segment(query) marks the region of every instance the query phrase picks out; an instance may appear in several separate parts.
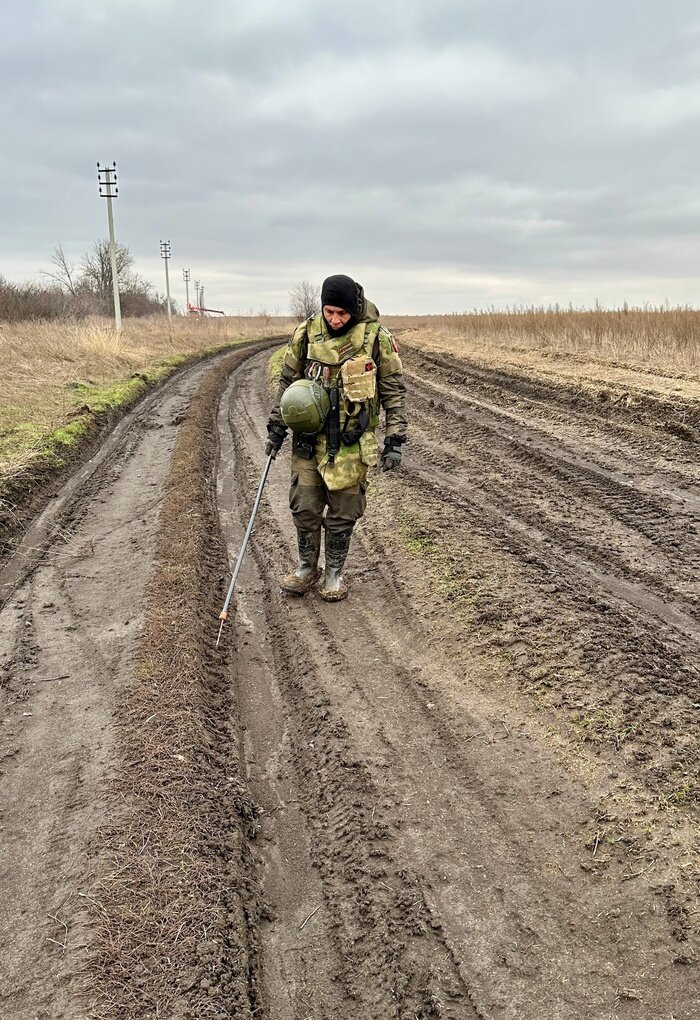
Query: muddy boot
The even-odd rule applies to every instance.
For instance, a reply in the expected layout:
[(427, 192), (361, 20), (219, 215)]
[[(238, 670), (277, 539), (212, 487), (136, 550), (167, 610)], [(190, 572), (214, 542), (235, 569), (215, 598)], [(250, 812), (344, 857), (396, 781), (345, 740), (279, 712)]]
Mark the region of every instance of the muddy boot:
[(341, 574), (349, 549), (352, 529), (343, 532), (335, 533), (326, 532), (325, 545), (325, 552), (326, 560), (324, 581), (320, 592), (321, 598), (327, 601), (339, 601), (345, 599), (348, 594), (348, 589), (342, 578)]
[(299, 564), (294, 572), (285, 576), (280, 585), (282, 591), (299, 595), (305, 594), (320, 577), (322, 572), (318, 567), (321, 539), (320, 529), (316, 531), (307, 531), (297, 530), (299, 557)]

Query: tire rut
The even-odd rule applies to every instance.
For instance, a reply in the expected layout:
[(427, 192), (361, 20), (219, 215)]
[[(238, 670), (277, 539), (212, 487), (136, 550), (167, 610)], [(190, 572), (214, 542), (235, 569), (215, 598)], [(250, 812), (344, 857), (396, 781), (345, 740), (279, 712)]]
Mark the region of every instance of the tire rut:
[[(335, 943), (334, 974), (346, 993), (342, 1016), (356, 1016), (359, 1009), (368, 1018), (415, 1016), (463, 1017), (484, 1015), (470, 1005), (469, 994), (416, 877), (405, 864), (398, 865), (392, 856), (392, 831), (386, 820), (386, 799), (348, 737), (347, 725), (332, 706), (324, 685), (314, 681), (316, 676), (342, 676), (347, 665), (327, 626), (318, 621), (325, 647), (309, 644), (298, 630), (291, 642), (277, 623), (287, 604), (277, 589), (270, 553), (284, 540), (280, 529), (270, 535), (270, 521), (252, 551), (259, 577), (267, 592), (265, 600), (266, 630), (271, 642), (271, 665), (285, 703), (293, 764), (298, 779), (296, 790), (308, 831), (311, 854), (323, 887), (324, 905), (329, 917), (329, 930)], [(234, 442), (238, 467), (241, 504), (245, 506), (255, 474), (254, 461), (240, 435), (241, 418), (249, 420), (247, 400), (236, 406)]]
[[(500, 418), (478, 404), (466, 416), (460, 408), (476, 399), (460, 392), (442, 404), (432, 399), (436, 383), (415, 378), (412, 389), (420, 409), (416, 416), (419, 463), (431, 464), (428, 472), (420, 466), (421, 479), (438, 485), (458, 503), (458, 495), (500, 519), (538, 545), (551, 542), (565, 561), (578, 560), (581, 572), (646, 612), (652, 611), (663, 624), (681, 630), (684, 640), (699, 641), (700, 608), (697, 578), (700, 567), (700, 511), (700, 494), (688, 478), (686, 488), (663, 497), (638, 491), (635, 479), (659, 473), (652, 455), (634, 460), (628, 456), (625, 481), (591, 465), (591, 446), (585, 446), (583, 456), (572, 457), (570, 434), (566, 441), (518, 419), (504, 428)], [(488, 450), (489, 465), (485, 474), (483, 451)], [(455, 422), (461, 430), (455, 443)], [(578, 443), (590, 443), (587, 433)]]
[[(428, 623), (412, 606), (414, 595), (395, 546), (384, 543), (371, 505), (354, 541), (349, 565), (354, 581), (350, 601), (337, 608), (324, 605), (312, 594), (298, 601), (279, 594), (276, 580), (293, 553), (284, 479), (277, 464), (264, 499), (236, 607), (241, 616), (235, 684), (245, 691), (247, 671), (267, 676), (244, 719), (252, 779), (278, 809), (261, 827), (268, 845), (260, 865), (264, 875), (291, 803), (323, 895), (324, 931), (330, 936), (316, 985), (320, 1015), (544, 1017), (611, 1017), (621, 990), (638, 977), (640, 943), (666, 939), (650, 888), (627, 885), (629, 860), (607, 858), (588, 880), (587, 825), (597, 805), (564, 770), (516, 705), (505, 707), (497, 692), (471, 686), (468, 673), (455, 671), (454, 656), (433, 641)], [(230, 423), (240, 518), (232, 529), (240, 535), (262, 463), (265, 421), (270, 401), (261, 358), (256, 369), (232, 385)], [(296, 1015), (280, 993), (268, 963), (268, 1007), (272, 1018)], [(308, 954), (298, 966), (288, 960), (288, 985), (308, 989), (314, 978)], [(344, 993), (334, 1011), (323, 1012), (324, 980), (337, 975)], [(663, 969), (670, 1002), (683, 1003), (682, 983), (669, 958)], [(410, 500), (416, 473), (409, 470), (398, 485), (394, 524)], [(278, 890), (273, 897), (276, 931), (293, 922), (288, 898)], [(283, 722), (271, 748), (264, 721), (270, 713)], [(261, 932), (262, 960), (278, 942)], [(424, 473), (446, 495), (441, 474), (430, 467)], [(459, 499), (448, 507), (453, 523), (461, 522)], [(645, 985), (645, 1009), (656, 994)]]
[(677, 438), (689, 439), (684, 423), (700, 424), (700, 409), (696, 400), (673, 400), (637, 392), (633, 395), (623, 391), (614, 401), (610, 391), (591, 384), (590, 380), (583, 386), (481, 365), (456, 357), (431, 355), (408, 346), (404, 351), (404, 363), (409, 369), (417, 369), (423, 379), (440, 379), (456, 391), (468, 391), (471, 396), (492, 410), (497, 410), (502, 417), (525, 421), (530, 425), (568, 430), (575, 428), (595, 442), (602, 424), (607, 435), (630, 445), (642, 456), (648, 455), (651, 443), (668, 479), (678, 478), (682, 486), (689, 473), (698, 481), (700, 476), (696, 459), (679, 449)]

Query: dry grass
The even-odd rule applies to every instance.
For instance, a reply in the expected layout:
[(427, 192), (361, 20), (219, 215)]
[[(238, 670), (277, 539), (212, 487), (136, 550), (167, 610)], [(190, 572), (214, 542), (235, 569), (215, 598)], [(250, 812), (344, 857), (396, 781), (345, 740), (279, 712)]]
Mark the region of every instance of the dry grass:
[(116, 333), (109, 319), (90, 319), (77, 322), (26, 322), (0, 325), (0, 363), (2, 367), (3, 384), (0, 396), (0, 474), (15, 471), (31, 458), (45, 435), (62, 426), (85, 401), (85, 388), (106, 388), (125, 381), (135, 374), (157, 375), (197, 352), (256, 337), (289, 333), (293, 325), (289, 319), (267, 316), (199, 320), (175, 318), (170, 328), (165, 317), (127, 321), (121, 334)]
[(586, 311), (535, 308), (506, 312), (484, 312), (418, 317), (385, 317), (386, 324), (413, 343), (464, 354), (468, 350), (530, 352), (540, 357), (592, 362), (605, 366), (626, 367), (662, 375), (697, 378), (700, 371), (700, 312), (689, 309), (623, 309), (615, 311), (594, 310)]

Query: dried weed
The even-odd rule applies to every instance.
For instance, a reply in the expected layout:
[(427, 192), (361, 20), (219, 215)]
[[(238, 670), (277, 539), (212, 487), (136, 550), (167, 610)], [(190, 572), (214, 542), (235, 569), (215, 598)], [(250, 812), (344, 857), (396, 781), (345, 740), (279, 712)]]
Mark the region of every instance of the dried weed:
[[(489, 352), (502, 351), (536, 352), (542, 357), (552, 359), (590, 360), (672, 376), (688, 374), (696, 377), (700, 367), (700, 312), (689, 308), (625, 308), (609, 311), (598, 309), (586, 311), (555, 307), (518, 309), (506, 312), (492, 311), (418, 317), (391, 316), (384, 320), (389, 327), (400, 332), (422, 347), (441, 342), (457, 354), (467, 345)], [(419, 334), (414, 340), (411, 333)]]

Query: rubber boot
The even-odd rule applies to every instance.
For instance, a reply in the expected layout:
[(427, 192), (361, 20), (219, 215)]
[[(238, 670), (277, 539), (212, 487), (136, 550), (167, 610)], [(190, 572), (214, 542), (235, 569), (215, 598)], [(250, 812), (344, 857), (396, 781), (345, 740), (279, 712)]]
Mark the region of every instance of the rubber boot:
[(305, 531), (297, 529), (297, 534), (299, 557), (299, 562), (295, 571), (285, 576), (280, 585), (282, 591), (293, 594), (304, 595), (321, 576), (322, 572), (318, 565), (321, 540), (321, 531)]
[(320, 593), (321, 598), (330, 602), (340, 601), (346, 598), (348, 594), (348, 589), (342, 578), (342, 570), (348, 554), (352, 532), (352, 528), (344, 532), (326, 533), (325, 544), (325, 552), (326, 560), (324, 581)]

